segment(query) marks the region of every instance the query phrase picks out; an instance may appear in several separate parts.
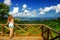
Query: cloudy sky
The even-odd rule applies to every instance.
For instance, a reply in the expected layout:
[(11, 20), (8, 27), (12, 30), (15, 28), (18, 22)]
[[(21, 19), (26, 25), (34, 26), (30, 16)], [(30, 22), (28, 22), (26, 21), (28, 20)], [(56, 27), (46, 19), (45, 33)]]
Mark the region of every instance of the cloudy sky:
[(0, 2), (2, 2), (7, 5), (9, 6), (10, 10), (9, 14), (13, 15), (15, 17), (35, 17), (33, 18), (38, 17), (55, 17), (53, 18), (58, 17), (60, 17), (60, 0), (0, 0)]

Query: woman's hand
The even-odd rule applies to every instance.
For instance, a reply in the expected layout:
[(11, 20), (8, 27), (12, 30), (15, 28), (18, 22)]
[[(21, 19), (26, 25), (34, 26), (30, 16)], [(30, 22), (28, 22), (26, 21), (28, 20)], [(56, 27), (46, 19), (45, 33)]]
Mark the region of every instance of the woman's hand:
[(7, 25), (6, 23), (5, 25)]
[(8, 25), (8, 23), (4, 24), (7, 25)]

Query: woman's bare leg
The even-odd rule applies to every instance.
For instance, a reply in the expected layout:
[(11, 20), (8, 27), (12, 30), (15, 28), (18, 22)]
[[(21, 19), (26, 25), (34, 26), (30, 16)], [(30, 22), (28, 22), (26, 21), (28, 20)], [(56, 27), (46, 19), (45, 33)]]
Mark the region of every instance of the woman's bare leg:
[(10, 30), (10, 38), (12, 38), (13, 34), (13, 28), (9, 28)]

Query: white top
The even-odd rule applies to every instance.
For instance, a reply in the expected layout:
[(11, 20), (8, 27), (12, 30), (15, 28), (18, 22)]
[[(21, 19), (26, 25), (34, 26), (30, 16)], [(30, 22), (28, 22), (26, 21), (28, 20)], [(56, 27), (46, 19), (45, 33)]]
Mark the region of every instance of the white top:
[(9, 26), (14, 26), (13, 23), (13, 19), (11, 19), (10, 23), (9, 21)]

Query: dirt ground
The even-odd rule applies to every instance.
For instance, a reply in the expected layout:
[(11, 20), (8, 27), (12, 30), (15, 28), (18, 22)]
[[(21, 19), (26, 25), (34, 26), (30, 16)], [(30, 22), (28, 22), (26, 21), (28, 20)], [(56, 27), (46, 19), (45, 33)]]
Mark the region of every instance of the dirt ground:
[(44, 39), (40, 36), (18, 36), (14, 37), (11, 39), (8, 37), (10, 36), (3, 36), (5, 37), (0, 36), (0, 40), (43, 40)]

